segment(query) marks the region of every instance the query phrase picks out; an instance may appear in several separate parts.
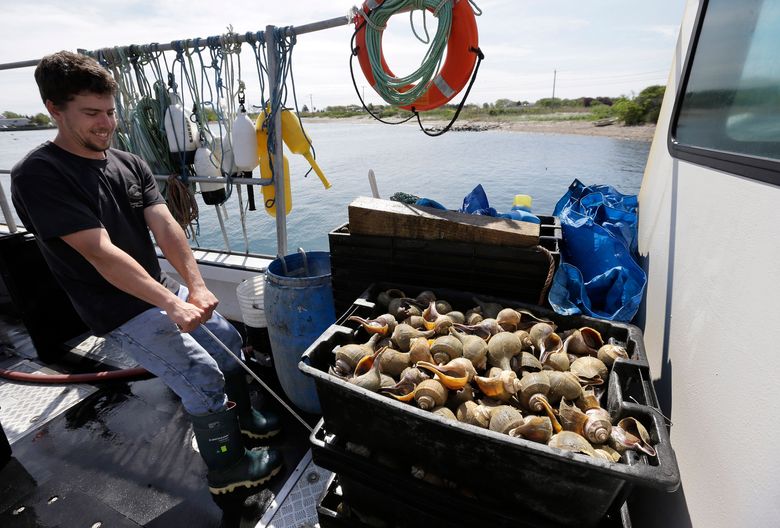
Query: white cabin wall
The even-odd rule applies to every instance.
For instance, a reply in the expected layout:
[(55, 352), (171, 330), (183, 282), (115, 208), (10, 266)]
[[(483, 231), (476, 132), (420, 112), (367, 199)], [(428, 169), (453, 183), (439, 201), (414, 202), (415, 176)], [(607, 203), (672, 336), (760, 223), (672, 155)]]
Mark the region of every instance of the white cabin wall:
[[(777, 233), (780, 226), (780, 188), (672, 159), (666, 146), (676, 84), (697, 10), (697, 1), (690, 2), (684, 19), (678, 51), (640, 193), (639, 245), (649, 277), (644, 306), (645, 345), (662, 402), (671, 414), (671, 443), (676, 451), (688, 513), (693, 527), (780, 526), (780, 465), (775, 440), (780, 437), (780, 382), (780, 246)], [(671, 511), (658, 511), (659, 526), (679, 526), (688, 520), (667, 517)]]
[[(227, 319), (239, 322), (243, 321), (241, 310), (237, 296), (236, 289), (242, 281), (258, 275), (262, 275), (272, 259), (254, 256), (234, 255), (209, 251), (195, 250), (194, 255), (198, 263), (201, 274), (207, 286), (219, 300), (217, 311)], [(162, 270), (180, 283), (187, 285), (166, 259), (160, 256), (159, 261)]]

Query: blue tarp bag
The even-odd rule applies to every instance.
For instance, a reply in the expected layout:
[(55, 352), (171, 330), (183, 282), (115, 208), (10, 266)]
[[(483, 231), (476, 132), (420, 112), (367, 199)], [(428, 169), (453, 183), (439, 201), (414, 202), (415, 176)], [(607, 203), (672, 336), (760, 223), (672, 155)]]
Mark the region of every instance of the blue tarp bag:
[(632, 320), (640, 305), (646, 284), (646, 274), (633, 258), (637, 253), (637, 197), (633, 195), (624, 195), (607, 185), (584, 186), (579, 180), (574, 180), (567, 192), (557, 203), (553, 214), (559, 217), (563, 232), (563, 245), (561, 255), (561, 264), (555, 275), (548, 299), (555, 312), (565, 315), (587, 315), (615, 321), (628, 322)]
[(494, 208), (490, 207), (488, 199), (484, 190), (481, 184), (478, 184), (469, 194), (465, 196), (459, 212), (463, 213), (496, 217), (498, 214)]

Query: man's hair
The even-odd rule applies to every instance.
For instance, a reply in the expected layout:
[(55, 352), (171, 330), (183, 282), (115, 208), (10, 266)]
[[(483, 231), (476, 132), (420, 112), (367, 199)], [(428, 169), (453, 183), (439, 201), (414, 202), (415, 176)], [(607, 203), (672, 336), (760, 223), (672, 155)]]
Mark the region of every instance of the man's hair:
[(98, 62), (90, 57), (67, 51), (61, 51), (42, 58), (35, 70), (35, 78), (43, 103), (50, 99), (58, 108), (70, 101), (77, 95), (84, 93), (91, 93), (103, 95), (115, 95), (117, 91), (117, 84), (109, 72), (100, 66)]

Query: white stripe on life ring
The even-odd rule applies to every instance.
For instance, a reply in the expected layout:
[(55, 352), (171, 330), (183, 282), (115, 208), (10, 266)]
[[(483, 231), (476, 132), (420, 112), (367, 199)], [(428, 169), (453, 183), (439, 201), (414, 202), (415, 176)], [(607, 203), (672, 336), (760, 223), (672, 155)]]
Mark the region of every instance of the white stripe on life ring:
[(439, 74), (432, 81), (435, 85), (445, 97), (449, 99), (454, 96), (456, 92), (449, 85), (443, 77)]

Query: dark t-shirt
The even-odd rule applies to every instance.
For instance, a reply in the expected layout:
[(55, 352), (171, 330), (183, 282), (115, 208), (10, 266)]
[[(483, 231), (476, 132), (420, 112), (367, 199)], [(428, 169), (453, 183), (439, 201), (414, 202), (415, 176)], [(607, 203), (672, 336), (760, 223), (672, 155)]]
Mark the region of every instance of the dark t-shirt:
[(165, 202), (146, 163), (135, 155), (109, 148), (105, 160), (94, 160), (75, 155), (48, 141), (32, 151), (11, 170), (12, 199), (20, 218), (27, 229), (36, 235), (40, 249), (52, 272), (69, 296), (77, 312), (95, 334), (100, 335), (109, 332), (152, 306), (146, 302), (118, 289), (105, 280), (90, 263), (60, 237), (83, 230), (104, 227), (108, 233), (112, 243), (130, 255), (154, 278), (176, 293), (178, 284), (161, 272), (154, 247), (143, 213), (145, 207)]

